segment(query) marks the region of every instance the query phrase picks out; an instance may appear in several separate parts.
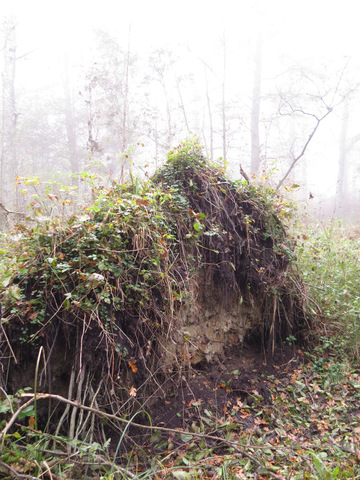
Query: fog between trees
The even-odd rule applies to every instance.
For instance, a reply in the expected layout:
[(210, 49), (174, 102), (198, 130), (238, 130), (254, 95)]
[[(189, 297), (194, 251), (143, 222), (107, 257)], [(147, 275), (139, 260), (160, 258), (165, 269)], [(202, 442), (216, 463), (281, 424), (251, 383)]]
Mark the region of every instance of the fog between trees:
[[(236, 40), (226, 30), (214, 32), (212, 36), (214, 48), (204, 55), (185, 42), (175, 50), (168, 46), (140, 51), (132, 45), (137, 43), (130, 25), (126, 31), (126, 42), (107, 30), (94, 30), (93, 41), (81, 64), (76, 63), (72, 50), (56, 52), (55, 59), (44, 59), (57, 67), (56, 74), (45, 84), (39, 78), (39, 85), (27, 82), (26, 75), (31, 69), (34, 54), (18, 41), (17, 31), (22, 28), (15, 18), (7, 17), (2, 24), (1, 35), (2, 57), (1, 194), (2, 211), (23, 211), (34, 195), (62, 195), (68, 202), (81, 199), (89, 191), (82, 180), (93, 174), (105, 183), (114, 180), (126, 181), (130, 174), (150, 175), (162, 162), (167, 151), (189, 135), (197, 135), (208, 157), (224, 166), (232, 177), (240, 178), (239, 164), (249, 174), (266, 175), (275, 188), (297, 185), (295, 197), (307, 205), (316, 205), (328, 215), (356, 214), (359, 206), (360, 161), (359, 157), (360, 135), (357, 112), (360, 100), (359, 83), (359, 66), (354, 59), (336, 55), (332, 58), (300, 59), (290, 55), (274, 55), (273, 36), (270, 31), (255, 31), (252, 37), (240, 37)], [(55, 182), (50, 190), (46, 191), (49, 182)]]

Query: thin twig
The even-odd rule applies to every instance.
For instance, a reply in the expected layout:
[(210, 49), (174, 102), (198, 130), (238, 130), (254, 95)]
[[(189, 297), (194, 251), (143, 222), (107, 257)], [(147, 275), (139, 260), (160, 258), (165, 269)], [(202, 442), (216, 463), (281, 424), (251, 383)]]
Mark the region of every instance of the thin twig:
[[(31, 394), (32, 398), (25, 403), (14, 413), (9, 421), (1, 432), (0, 434), (0, 438), (3, 444), (5, 437), (5, 436), (11, 427), (14, 423), (21, 412), (34, 402), (34, 396), (35, 395)], [(41, 394), (37, 395), (37, 399), (38, 397), (43, 394)]]
[(11, 346), (10, 342), (3, 326), (2, 321), (1, 324), (1, 328), (4, 335), (9, 348), (12, 355), (14, 359), (16, 365), (18, 363), (17, 359), (13, 350)]
[(14, 412), (11, 401), (7, 394), (5, 390), (0, 386), (0, 391), (6, 398), (9, 403), (9, 407), (12, 415), (14, 415)]
[(0, 466), (10, 472), (10, 474), (16, 478), (26, 480), (38, 480), (38, 477), (34, 477), (30, 475), (21, 474), (5, 463), (1, 461), (0, 462)]
[[(146, 425), (133, 422), (120, 417), (116, 415), (107, 413), (97, 409), (83, 405), (77, 401), (71, 400), (56, 394), (42, 393), (37, 393), (37, 400), (48, 399), (52, 399), (67, 403), (71, 406), (81, 409), (89, 411), (100, 417), (109, 419), (120, 422), (127, 425), (131, 424), (132, 426), (148, 430), (155, 430), (182, 435), (183, 434), (188, 432), (181, 430), (153, 425)], [(235, 441), (227, 440), (223, 438), (207, 434), (195, 432), (191, 432), (191, 435), (198, 438), (207, 439), (224, 443), (240, 450), (240, 448), (265, 449), (270, 449), (277, 450), (279, 447), (273, 447), (270, 445), (263, 446), (259, 445), (242, 445)], [(20, 396), (24, 398), (28, 397), (32, 397), (26, 404), (30, 404), (33, 400), (34, 394), (30, 393), (24, 393)], [(0, 434), (0, 439), (3, 434), (4, 430), (8, 431), (10, 427), (6, 426)], [(15, 414), (16, 418), (20, 409), (19, 409)], [(11, 426), (15, 420), (11, 419)], [(20, 408), (23, 409), (24, 405)]]

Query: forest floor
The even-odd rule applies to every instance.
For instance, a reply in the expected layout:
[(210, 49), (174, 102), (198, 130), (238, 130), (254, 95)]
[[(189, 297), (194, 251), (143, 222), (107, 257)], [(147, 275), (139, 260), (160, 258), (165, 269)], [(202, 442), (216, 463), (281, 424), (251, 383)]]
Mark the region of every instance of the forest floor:
[[(312, 354), (286, 344), (272, 359), (265, 359), (258, 347), (250, 346), (229, 352), (225, 362), (216, 364), (200, 366), (189, 379), (183, 380), (181, 388), (176, 391), (169, 390), (166, 397), (160, 400), (152, 407), (151, 416), (155, 429), (151, 436), (135, 438), (138, 432), (133, 431), (132, 440), (139, 445), (128, 453), (129, 466), (137, 462), (135, 478), (172, 479), (263, 479), (267, 478), (288, 479), (360, 479), (360, 371), (344, 358), (340, 358), (330, 351), (327, 343), (315, 347)], [(170, 430), (163, 431), (157, 430), (156, 425)]]
[[(140, 413), (133, 417), (119, 440), (88, 444), (36, 431), (30, 416), (27, 426), (15, 422), (15, 429), (3, 446), (0, 462), (0, 478), (65, 480), (84, 479), (104, 480), (127, 479), (181, 480), (202, 479), (216, 480), (247, 479), (262, 480), (272, 478), (284, 480), (317, 479), (323, 480), (342, 479), (360, 479), (360, 370), (357, 363), (322, 336), (319, 342), (309, 350), (286, 343), (271, 357), (265, 358), (259, 346), (251, 345), (229, 351), (225, 360), (217, 363), (200, 365), (186, 374), (177, 388), (162, 386), (162, 393), (142, 417)], [(2, 413), (7, 402), (1, 400)], [(52, 442), (58, 445), (57, 449), (49, 447)]]

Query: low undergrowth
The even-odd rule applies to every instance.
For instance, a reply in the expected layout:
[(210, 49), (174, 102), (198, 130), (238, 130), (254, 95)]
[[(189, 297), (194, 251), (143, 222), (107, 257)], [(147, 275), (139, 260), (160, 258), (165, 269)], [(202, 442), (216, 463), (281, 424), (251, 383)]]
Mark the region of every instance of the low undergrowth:
[(360, 268), (360, 245), (359, 226), (345, 225), (338, 221), (334, 221), (328, 224), (311, 224), (307, 226), (297, 225), (297, 247), (296, 252), (298, 265), (312, 301), (313, 312), (319, 312), (318, 319), (318, 325), (324, 337), (324, 342), (335, 349), (345, 349), (351, 356), (359, 358), (360, 352), (360, 292), (359, 288)]

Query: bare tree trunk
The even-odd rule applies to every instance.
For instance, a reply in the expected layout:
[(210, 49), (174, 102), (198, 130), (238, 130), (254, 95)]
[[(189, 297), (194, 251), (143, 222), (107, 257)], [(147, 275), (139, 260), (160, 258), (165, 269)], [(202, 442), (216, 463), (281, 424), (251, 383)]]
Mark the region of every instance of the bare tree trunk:
[(206, 90), (206, 94), (208, 113), (209, 117), (210, 137), (210, 149), (209, 147), (210, 153), (210, 157), (211, 161), (213, 161), (214, 153), (214, 146), (213, 133), (214, 135), (213, 128), (213, 121), (211, 105), (208, 82), (207, 70), (207, 66), (205, 64), (205, 74)]
[(1, 201), (12, 210), (15, 204), (15, 198), (14, 181), (17, 174), (16, 135), (16, 129), (17, 117), (15, 99), (15, 82), (16, 60), (16, 34), (14, 22), (10, 19), (6, 19), (3, 24), (4, 40), (4, 69), (2, 75), (2, 122), (1, 165)]
[(93, 111), (93, 91), (92, 78), (89, 78), (89, 82), (86, 86), (86, 91), (88, 92), (88, 96), (85, 101), (88, 107), (88, 123), (87, 121), (88, 129), (87, 151), (90, 162), (94, 161), (94, 154), (97, 150), (96, 146), (96, 142), (93, 135), (93, 122), (94, 118)]
[(262, 73), (262, 40), (258, 38), (255, 56), (255, 65), (253, 89), (252, 101), (251, 120), (251, 173), (256, 174), (260, 171), (260, 155), (261, 151), (260, 144), (259, 125), (260, 113), (261, 83)]
[(129, 78), (130, 56), (130, 48), (131, 30), (131, 26), (129, 26), (128, 37), (128, 44), (126, 60), (125, 69), (125, 78), (123, 108), (122, 124), (121, 141), (122, 154), (120, 176), (120, 182), (123, 183), (124, 179), (125, 169), (128, 164), (126, 157), (126, 150), (128, 146), (128, 140), (127, 129), (129, 104)]
[(174, 68), (174, 63), (172, 60), (170, 52), (168, 52), (167, 51), (169, 64), (174, 77), (176, 83), (176, 87), (178, 92), (180, 104), (181, 111), (182, 111), (186, 127), (188, 133), (190, 133), (190, 131), (188, 119), (182, 94), (180, 84), (179, 78)]
[(227, 128), (226, 105), (226, 59), (226, 40), (224, 32), (223, 41), (223, 72), (222, 95), (222, 137), (223, 159), (224, 167), (226, 166), (227, 158)]
[(167, 150), (170, 150), (173, 136), (172, 127), (171, 110), (166, 87), (165, 82), (163, 78), (161, 78), (161, 84), (163, 89), (166, 102), (167, 122)]
[(348, 122), (349, 117), (348, 104), (347, 98), (344, 102), (344, 107), (341, 130), (340, 134), (339, 149), (339, 155), (338, 174), (336, 194), (336, 206), (335, 211), (337, 215), (342, 216), (344, 212), (346, 206), (347, 192), (347, 144)]
[[(214, 137), (213, 118), (209, 89), (208, 74), (208, 70), (214, 73), (210, 67), (203, 59), (199, 57), (200, 61), (204, 64), (205, 82), (205, 93), (206, 97), (208, 114), (209, 118), (209, 125), (210, 145), (208, 150), (207, 148), (207, 153), (209, 154), (211, 161), (214, 159)], [(206, 136), (204, 129), (203, 127), (203, 136), (206, 145)]]
[[(66, 57), (65, 55), (63, 65), (63, 79), (64, 101), (64, 107), (65, 125), (67, 137), (67, 141), (68, 153), (71, 171), (72, 175), (80, 171), (80, 161), (78, 153), (76, 133), (74, 111), (73, 99), (71, 94), (69, 74), (69, 67), (67, 55)], [(77, 185), (78, 183), (74, 175), (72, 182), (73, 185)]]
[(166, 86), (166, 74), (170, 67), (169, 62), (169, 53), (162, 49), (158, 50), (155, 50), (149, 59), (150, 67), (154, 75), (154, 79), (159, 82), (163, 91), (164, 95), (166, 112), (166, 133), (162, 136), (166, 136), (166, 141), (164, 146), (168, 152), (171, 148), (174, 135), (173, 129), (172, 116), (172, 111), (170, 103), (169, 98), (168, 90)]
[(154, 130), (155, 132), (154, 138), (155, 144), (155, 168), (157, 171), (158, 167), (159, 153), (160, 148), (159, 136), (157, 119), (156, 117), (155, 122)]

